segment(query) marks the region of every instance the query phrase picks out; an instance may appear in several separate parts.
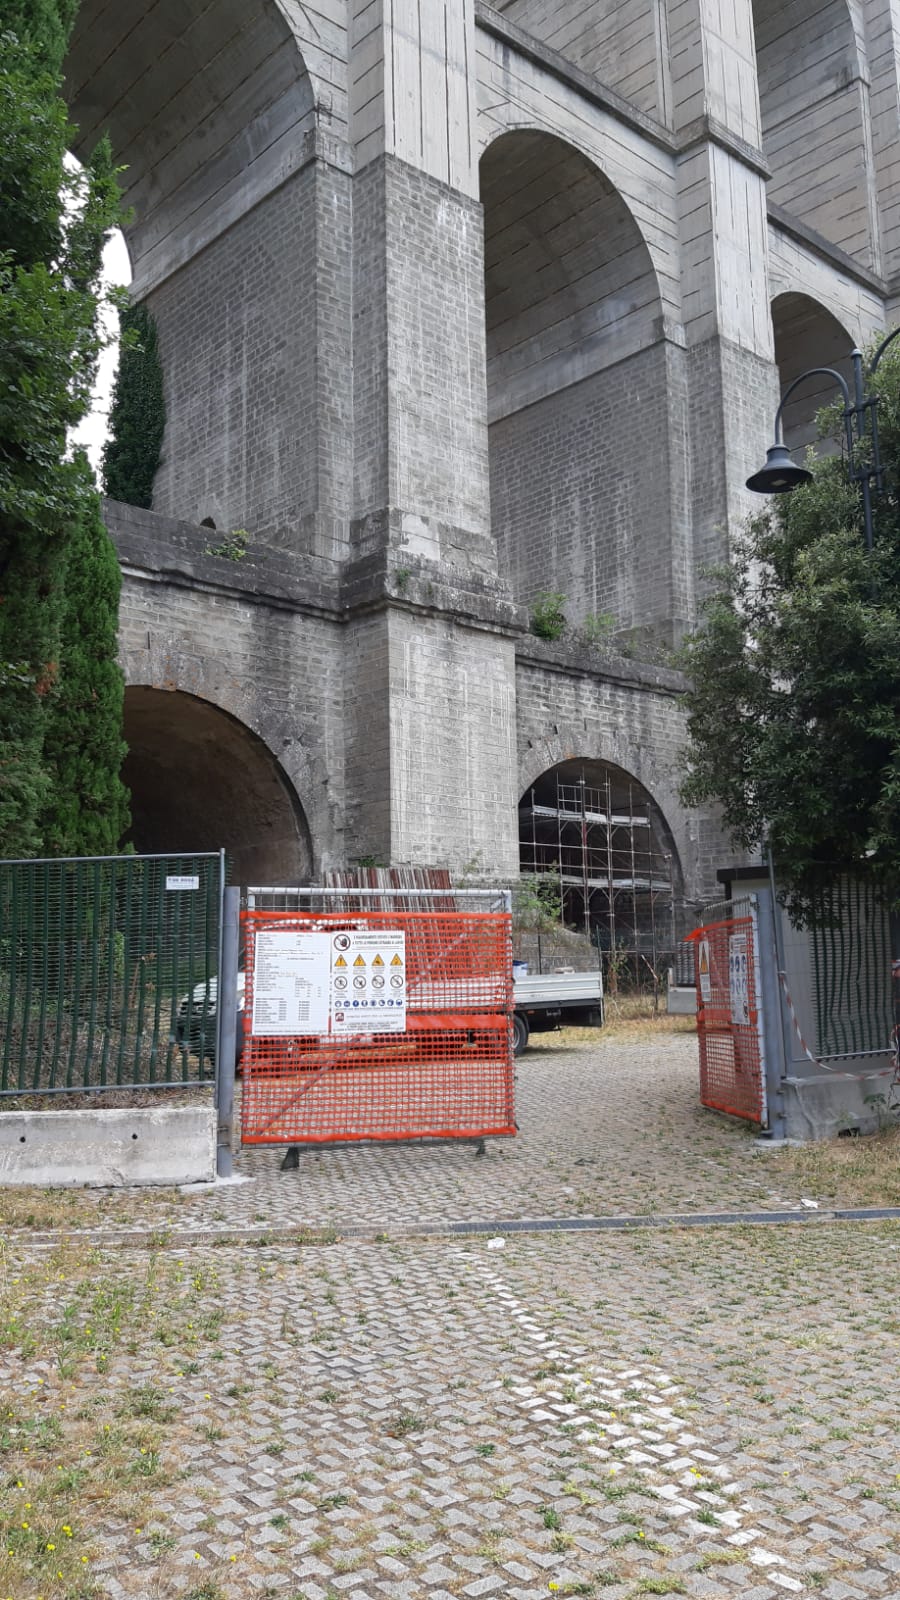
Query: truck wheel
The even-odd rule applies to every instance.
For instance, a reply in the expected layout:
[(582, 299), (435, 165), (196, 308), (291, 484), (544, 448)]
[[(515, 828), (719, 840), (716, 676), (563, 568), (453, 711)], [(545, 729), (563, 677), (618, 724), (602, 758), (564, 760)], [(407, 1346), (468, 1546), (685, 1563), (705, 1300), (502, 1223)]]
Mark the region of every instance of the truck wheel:
[(527, 1047), (530, 1035), (530, 1029), (528, 1019), (523, 1013), (515, 1012), (513, 1018), (513, 1050), (516, 1057), (520, 1056)]

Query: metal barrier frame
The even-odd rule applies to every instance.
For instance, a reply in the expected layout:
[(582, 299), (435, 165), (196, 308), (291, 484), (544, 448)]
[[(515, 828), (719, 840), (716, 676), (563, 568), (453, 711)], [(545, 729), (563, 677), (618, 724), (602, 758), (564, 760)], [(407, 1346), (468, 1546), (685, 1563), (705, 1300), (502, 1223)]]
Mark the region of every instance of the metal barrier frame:
[[(477, 910), (480, 902), (485, 914), (511, 917), (512, 897), (510, 889), (376, 888), (297, 886), (251, 886), (246, 893), (246, 916), (249, 921), (256, 914), (301, 916), (315, 923), (317, 917), (351, 919), (356, 915), (368, 918), (382, 910), (393, 918), (431, 911), (451, 915)], [(248, 1143), (288, 1146), (282, 1170), (298, 1167), (300, 1151), (357, 1147), (375, 1144), (474, 1144), (478, 1155), (484, 1154), (486, 1138), (514, 1137), (516, 1129), (514, 1120), (508, 1130), (477, 1133), (466, 1130), (458, 1135), (436, 1134), (361, 1135), (350, 1140), (324, 1138), (300, 1142), (295, 1138), (251, 1138)], [(510, 1075), (510, 1093), (512, 1097), (513, 1069), (511, 1022), (513, 1004), (511, 962), (508, 995), (502, 1012), (510, 1022), (506, 1069)], [(244, 1039), (252, 1038), (249, 1006), (244, 1015)], [(344, 1042), (367, 1035), (363, 1028), (358, 1035), (343, 1035)], [(434, 1009), (446, 1014), (451, 1008), (443, 1005)], [(319, 1077), (332, 1069), (326, 1066), (320, 1069)], [(485, 1016), (500, 1014), (492, 1009)], [(509, 1110), (514, 1117), (511, 1097)]]
[[(701, 1071), (701, 1103), (709, 1109), (717, 1110), (756, 1123), (763, 1128), (769, 1128), (769, 1106), (770, 1070), (765, 1029), (764, 986), (759, 933), (759, 910), (757, 897), (753, 895), (730, 901), (728, 908), (731, 914), (703, 924), (693, 930), (686, 941), (694, 944), (696, 967), (697, 999), (697, 1022)], [(733, 930), (747, 930), (751, 941), (752, 977), (752, 992), (749, 996), (750, 1012), (747, 1024), (736, 1023), (731, 1016), (727, 1022), (720, 1017), (714, 1022), (708, 1019), (708, 1013), (721, 1012), (724, 1007), (704, 998), (700, 970), (701, 950), (704, 944), (710, 949), (710, 935), (722, 934), (725, 929), (730, 943)], [(759, 1116), (747, 1106), (726, 1103), (722, 1098), (713, 1098), (702, 1089), (707, 1072), (707, 1039), (711, 1036), (730, 1037), (735, 1058), (738, 1044), (743, 1041), (752, 1044), (756, 1056), (755, 1081), (758, 1089), (757, 1104)]]

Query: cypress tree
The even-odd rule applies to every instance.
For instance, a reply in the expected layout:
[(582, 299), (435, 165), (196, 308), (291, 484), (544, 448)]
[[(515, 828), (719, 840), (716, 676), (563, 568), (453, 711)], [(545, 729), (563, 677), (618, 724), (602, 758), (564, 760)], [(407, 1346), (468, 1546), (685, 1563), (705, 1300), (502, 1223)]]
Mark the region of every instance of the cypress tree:
[(71, 0), (14, 0), (4, 8), (5, 31), (0, 39), (0, 405), (0, 855), (31, 855), (42, 849), (41, 827), (52, 779), (44, 753), (49, 710), (59, 682), (68, 544), (76, 529), (96, 515), (97, 494), (81, 463), (67, 458), (67, 435), (88, 411), (101, 341), (98, 322), (102, 246), (118, 215), (120, 200), (108, 144), (103, 140), (82, 172), (67, 173), (63, 160), (73, 134), (60, 93), (60, 65), (76, 7)]
[(74, 526), (68, 542), (57, 685), (48, 702), (43, 757), (53, 780), (43, 821), (43, 849), (49, 855), (102, 855), (115, 853), (128, 826), (128, 796), (119, 774), (126, 749), (122, 736), (124, 679), (117, 663), (117, 623), (121, 576), (117, 556), (101, 516), (89, 465), (83, 454), (77, 461), (86, 483), (88, 511)]
[(103, 472), (105, 493), (112, 498), (136, 506), (149, 509), (152, 504), (153, 483), (159, 463), (165, 420), (162, 370), (158, 354), (156, 326), (149, 309), (143, 304), (133, 304), (124, 309), (121, 318), (121, 352), (110, 412), (110, 436), (104, 449)]

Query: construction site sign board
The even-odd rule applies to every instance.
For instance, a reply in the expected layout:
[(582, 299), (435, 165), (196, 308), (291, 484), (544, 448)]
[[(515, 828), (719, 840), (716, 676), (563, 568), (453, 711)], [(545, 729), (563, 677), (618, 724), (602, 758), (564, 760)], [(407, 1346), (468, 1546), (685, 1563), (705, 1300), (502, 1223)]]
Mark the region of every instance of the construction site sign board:
[(402, 1033), (406, 1031), (406, 936), (403, 930), (350, 930), (332, 935), (330, 994), (331, 1031), (335, 1034), (380, 1033)]
[(327, 1033), (329, 1029), (329, 1006), (330, 938), (328, 934), (313, 934), (284, 931), (260, 931), (256, 934), (253, 975), (252, 1033), (257, 1036), (286, 1037)]
[(329, 1034), (398, 1033), (406, 1032), (406, 933), (366, 929), (333, 934), (259, 930), (255, 939), (251, 1032), (258, 1037), (292, 1037)]

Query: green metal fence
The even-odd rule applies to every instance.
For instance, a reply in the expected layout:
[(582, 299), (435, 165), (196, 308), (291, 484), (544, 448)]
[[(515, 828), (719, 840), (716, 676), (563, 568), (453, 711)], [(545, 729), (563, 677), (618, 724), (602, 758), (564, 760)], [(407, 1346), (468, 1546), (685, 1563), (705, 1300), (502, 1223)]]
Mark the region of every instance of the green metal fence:
[(217, 980), (225, 858), (219, 854), (24, 861), (0, 861), (0, 1095), (70, 1092), (84, 1088), (178, 1086), (211, 1080), (214, 1072)]
[(821, 891), (809, 930), (816, 1025), (816, 1054), (821, 1058), (885, 1053), (890, 1047), (894, 1017), (891, 984), (891, 951), (889, 911), (876, 886), (863, 880), (842, 877)]

